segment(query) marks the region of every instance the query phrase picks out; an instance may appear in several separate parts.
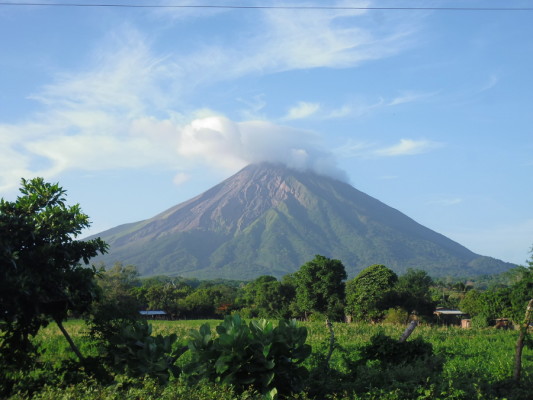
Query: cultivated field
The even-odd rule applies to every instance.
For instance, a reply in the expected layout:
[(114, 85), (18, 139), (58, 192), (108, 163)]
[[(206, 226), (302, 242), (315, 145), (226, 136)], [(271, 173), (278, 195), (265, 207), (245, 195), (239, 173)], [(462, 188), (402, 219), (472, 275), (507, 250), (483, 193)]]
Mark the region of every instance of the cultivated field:
[[(311, 372), (308, 394), (301, 394), (296, 398), (367, 399), (533, 399), (533, 349), (525, 347), (522, 359), (522, 383), (518, 385), (511, 381), (516, 343), (518, 332), (492, 329), (473, 329), (465, 330), (454, 327), (440, 327), (418, 326), (408, 341), (421, 337), (433, 346), (433, 356), (399, 365), (386, 365), (378, 361), (361, 361), (361, 348), (370, 342), (372, 336), (380, 331), (397, 340), (405, 327), (392, 325), (347, 324), (337, 323), (333, 325), (336, 345), (328, 367), (322, 363), (330, 348), (330, 332), (324, 323), (318, 322), (301, 323), (309, 329), (307, 343), (313, 347), (313, 354), (304, 364)], [(64, 388), (47, 388), (37, 393), (36, 398), (49, 399), (66, 398), (103, 399), (119, 398), (196, 399), (251, 399), (256, 397), (250, 392), (238, 395), (229, 388), (207, 383), (190, 388), (176, 378), (163, 387), (152, 381), (132, 382), (126, 381), (110, 386), (102, 386), (90, 381)], [(36, 339), (46, 350), (42, 356), (43, 361), (56, 363), (73, 356), (57, 326), (51, 324), (40, 332)], [(182, 343), (188, 339), (190, 329), (197, 329), (206, 322), (213, 328), (221, 321), (152, 321), (153, 333), (169, 334), (176, 333)], [(65, 326), (86, 355), (96, 354), (85, 336), (85, 327), (83, 321), (68, 321)], [(185, 362), (188, 356), (186, 352), (178, 362)]]

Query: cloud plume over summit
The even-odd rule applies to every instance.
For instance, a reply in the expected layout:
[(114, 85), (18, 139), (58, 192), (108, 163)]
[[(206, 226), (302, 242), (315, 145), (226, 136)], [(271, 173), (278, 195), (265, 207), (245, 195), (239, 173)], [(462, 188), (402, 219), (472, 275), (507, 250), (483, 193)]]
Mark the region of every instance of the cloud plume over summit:
[(236, 169), (252, 163), (269, 162), (275, 162), (284, 164), (291, 168), (302, 170), (310, 170), (342, 180), (346, 179), (345, 173), (338, 169), (333, 154), (321, 149), (319, 137), (313, 133), (264, 121), (257, 121), (235, 122), (221, 116), (214, 116), (195, 120), (180, 130), (178, 144), (178, 153), (187, 157), (203, 159), (206, 163), (216, 167), (225, 167), (229, 169)]

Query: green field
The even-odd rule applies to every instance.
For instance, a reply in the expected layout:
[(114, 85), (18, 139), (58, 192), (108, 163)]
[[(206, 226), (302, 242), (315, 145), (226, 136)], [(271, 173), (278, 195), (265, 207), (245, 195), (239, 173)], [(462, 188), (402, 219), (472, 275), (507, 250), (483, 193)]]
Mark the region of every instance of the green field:
[[(405, 327), (390, 325), (349, 324), (337, 323), (333, 325), (337, 345), (330, 362), (329, 375), (320, 361), (329, 349), (330, 332), (322, 321), (301, 323), (309, 329), (307, 343), (313, 347), (313, 354), (306, 362), (306, 367), (314, 372), (309, 383), (309, 393), (304, 393), (294, 398), (367, 399), (533, 399), (533, 349), (524, 347), (521, 385), (517, 385), (511, 381), (515, 348), (518, 332), (492, 329), (473, 329), (465, 330), (454, 327), (440, 327), (418, 326), (408, 341), (420, 337), (432, 344), (434, 354), (431, 359), (384, 367), (375, 361), (360, 363), (360, 348), (369, 343), (371, 336), (381, 331), (393, 338), (399, 338)], [(124, 378), (106, 386), (88, 381), (64, 387), (46, 387), (34, 394), (32, 398), (49, 399), (222, 399), (245, 399), (261, 398), (251, 392), (236, 394), (228, 387), (207, 383), (189, 387), (177, 378), (162, 386), (151, 380), (133, 381)], [(63, 360), (74, 357), (56, 325), (52, 324), (41, 331), (36, 339), (45, 350), (40, 359), (50, 365), (58, 365)], [(153, 321), (153, 334), (165, 334), (176, 333), (182, 343), (188, 338), (190, 329), (197, 329), (206, 322), (215, 327), (219, 321)], [(85, 355), (97, 354), (85, 336), (86, 327), (82, 321), (71, 320), (64, 324)], [(188, 358), (186, 353), (178, 360), (178, 364)], [(21, 394), (12, 398), (28, 398)]]

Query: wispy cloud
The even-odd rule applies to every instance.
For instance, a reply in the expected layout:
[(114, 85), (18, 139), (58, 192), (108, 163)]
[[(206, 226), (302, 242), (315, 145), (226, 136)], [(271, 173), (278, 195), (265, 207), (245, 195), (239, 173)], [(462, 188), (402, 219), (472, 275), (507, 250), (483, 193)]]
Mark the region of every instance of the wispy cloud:
[(405, 156), (423, 154), (443, 146), (442, 143), (426, 140), (401, 139), (397, 144), (387, 147), (379, 147), (379, 143), (364, 141), (358, 141), (350, 139), (343, 145), (335, 149), (334, 152), (337, 157), (344, 158), (350, 158), (354, 157), (365, 158), (386, 157)]
[[(391, 56), (408, 47), (416, 28), (395, 22), (370, 29), (367, 23), (370, 17), (363, 11), (336, 11), (306, 12), (305, 17), (293, 10), (258, 10), (257, 23), (241, 35), (239, 41), (210, 43), (182, 52), (171, 50), (164, 52), (155, 51), (147, 37), (130, 25), (122, 25), (100, 42), (83, 71), (63, 71), (58, 73), (53, 81), (34, 92), (30, 97), (41, 107), (39, 112), (18, 123), (0, 124), (0, 190), (16, 186), (21, 176), (35, 176), (54, 177), (68, 170), (96, 170), (153, 167), (183, 169), (184, 160), (194, 156), (207, 164), (233, 168), (246, 162), (276, 158), (301, 166), (330, 171), (338, 175), (332, 155), (322, 150), (316, 136), (289, 127), (252, 119), (255, 115), (247, 114), (248, 121), (236, 122), (209, 110), (200, 111), (186, 105), (188, 97), (199, 87), (247, 76), (262, 75), (299, 69), (355, 67), (363, 62)], [(327, 112), (317, 103), (303, 101), (287, 112), (287, 121), (321, 114), (331, 118), (359, 112), (357, 105), (342, 106)], [(256, 115), (265, 105), (260, 97), (251, 107)], [(186, 175), (177, 175), (178, 184)]]
[(245, 106), (240, 112), (244, 120), (245, 119), (264, 119), (264, 117), (260, 114), (265, 107), (267, 103), (266, 102), (263, 94), (253, 95), (251, 98), (238, 98), (237, 100)]
[[(219, 14), (230, 12), (232, 10), (228, 9), (211, 7), (195, 7), (205, 3), (198, 0), (173, 0), (172, 5), (181, 7), (164, 7), (151, 10), (153, 16), (161, 20), (170, 20), (173, 22), (180, 22), (185, 20), (210, 18)], [(168, 5), (168, 1), (155, 0), (150, 3), (155, 3), (158, 5)], [(188, 6), (194, 6), (192, 7), (186, 7)]]
[[(378, 25), (373, 24), (371, 30), (368, 26), (368, 20), (373, 20), (364, 10), (332, 10), (308, 11), (303, 18), (301, 10), (277, 9), (258, 12), (258, 18), (254, 20), (254, 31), (240, 35), (243, 39), (229, 47), (221, 47), (217, 45), (205, 45), (178, 62), (181, 75), (186, 76), (189, 84), (197, 85), (203, 83), (238, 78), (244, 76), (314, 68), (345, 68), (357, 66), (364, 62), (393, 56), (413, 45), (414, 34), (417, 30), (415, 21), (407, 24), (394, 20)], [(372, 3), (360, 0), (356, 5), (366, 6)], [(331, 5), (343, 5), (345, 2), (336, 2)]]
[(376, 146), (374, 145), (376, 144), (362, 141), (357, 141), (350, 139), (343, 145), (335, 149), (334, 152), (338, 157), (342, 158), (363, 157), (367, 157), (372, 148)]
[(290, 108), (287, 114), (283, 119), (286, 120), (293, 120), (306, 118), (318, 112), (320, 108), (320, 104), (316, 103), (304, 102), (299, 102), (296, 106)]
[(494, 74), (491, 74), (488, 78), (486, 82), (483, 84), (479, 90), (479, 92), (483, 92), (491, 89), (497, 85), (499, 81), (499, 79), (498, 75)]
[(426, 153), (442, 146), (442, 143), (435, 142), (426, 140), (401, 139), (399, 143), (395, 145), (375, 150), (373, 153), (378, 156), (389, 157), (398, 156), (415, 155), (419, 154)]
[(331, 111), (324, 113), (322, 117), (325, 119), (334, 119), (352, 117), (361, 117), (379, 109), (385, 104), (384, 98), (380, 98), (373, 102), (361, 100), (357, 101), (353, 101), (345, 104), (340, 107), (332, 109)]
[(430, 204), (442, 206), (452, 206), (457, 205), (463, 202), (463, 199), (459, 197), (447, 197), (445, 198), (441, 198), (429, 201), (428, 204)]
[(173, 183), (178, 186), (179, 186), (186, 182), (190, 180), (191, 177), (190, 174), (184, 172), (180, 172), (176, 174), (173, 179)]
[(137, 30), (128, 26), (124, 26), (106, 38), (107, 42), (103, 47), (96, 48), (92, 55), (90, 63), (85, 70), (74, 72), (61, 72), (57, 74), (54, 82), (46, 85), (30, 97), (50, 109), (64, 112), (82, 110), (99, 111), (104, 110), (108, 113), (129, 111), (127, 115), (143, 113), (148, 106), (160, 107), (170, 101), (164, 85), (165, 81), (174, 80), (174, 73), (168, 67), (172, 65), (167, 55), (158, 55), (154, 54), (144, 36)]
[[(411, 91), (407, 91), (398, 96), (388, 100), (385, 96), (374, 99), (361, 99), (353, 100), (337, 107), (328, 108), (327, 105), (320, 104), (320, 107), (311, 110), (314, 118), (323, 120), (347, 118), (357, 118), (374, 113), (387, 108), (410, 103), (423, 101), (435, 95), (436, 93), (417, 92)], [(302, 107), (302, 111), (310, 110), (310, 107), (305, 108), (315, 103), (301, 102)], [(299, 111), (297, 107), (294, 111)]]
[(389, 106), (394, 106), (414, 102), (429, 98), (435, 95), (437, 93), (430, 93), (416, 92), (408, 91), (399, 95), (401, 96), (396, 97), (386, 104)]

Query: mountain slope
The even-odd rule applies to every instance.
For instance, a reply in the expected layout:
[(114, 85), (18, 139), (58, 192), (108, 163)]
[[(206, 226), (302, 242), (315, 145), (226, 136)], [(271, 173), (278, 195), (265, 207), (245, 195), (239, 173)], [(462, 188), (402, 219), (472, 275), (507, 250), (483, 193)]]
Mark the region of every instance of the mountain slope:
[(298, 172), (280, 165), (260, 164), (249, 166), (195, 198), (175, 206), (148, 220), (120, 226), (97, 235), (110, 244), (110, 253), (98, 259), (108, 264), (119, 261), (136, 265), (143, 275), (168, 274), (208, 278), (219, 277), (239, 279), (249, 279), (265, 274), (280, 276), (294, 271), (317, 254), (339, 259), (343, 262), (350, 277), (371, 264), (384, 264), (400, 273), (411, 267), (424, 269), (434, 276), (455, 275), (472, 275), (500, 272), (514, 266), (494, 259), (479, 256), (457, 243), (417, 223), (400, 212), (340, 181), (308, 172)]

